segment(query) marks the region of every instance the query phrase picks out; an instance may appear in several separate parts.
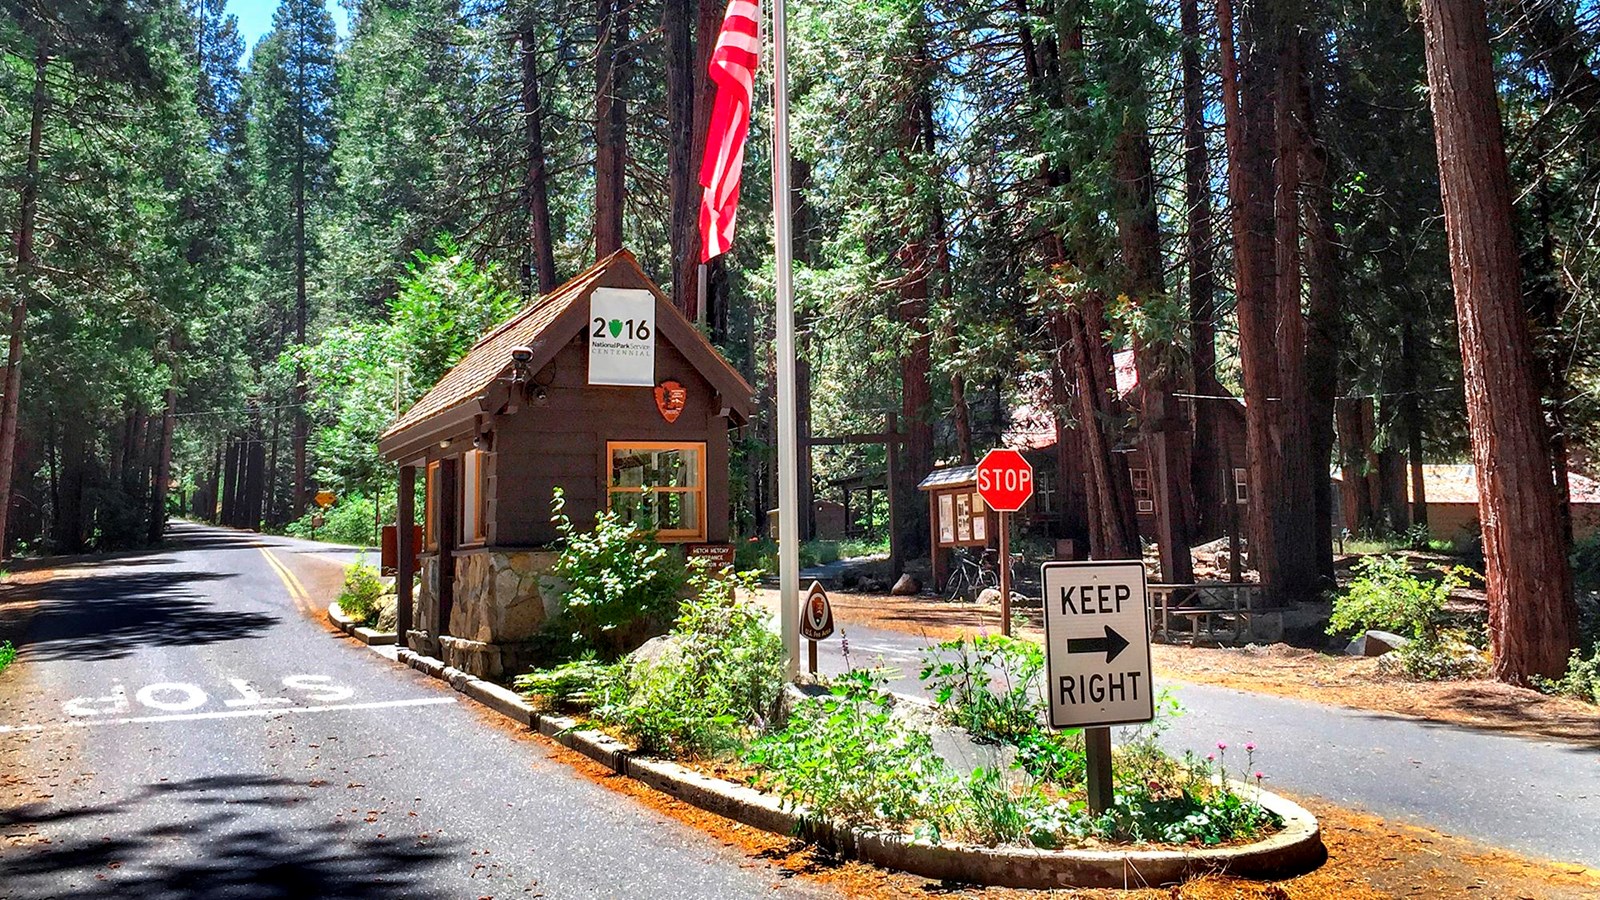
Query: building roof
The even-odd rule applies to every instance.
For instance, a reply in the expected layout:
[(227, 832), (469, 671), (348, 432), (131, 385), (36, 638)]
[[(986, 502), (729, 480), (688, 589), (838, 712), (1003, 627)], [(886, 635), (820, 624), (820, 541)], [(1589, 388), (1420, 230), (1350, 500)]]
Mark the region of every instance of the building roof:
[(938, 488), (967, 486), (975, 484), (977, 464), (970, 464), (932, 470), (918, 485), (919, 489), (926, 491)]
[(657, 332), (668, 331), (667, 337), (741, 415), (747, 415), (753, 390), (643, 273), (635, 257), (624, 248), (609, 255), (485, 334), (433, 387), (395, 422), (379, 439), (383, 442), (477, 398), (511, 367), (513, 347), (530, 347), (535, 350), (534, 367), (539, 367), (568, 342), (587, 321), (587, 314), (563, 316), (577, 309), (593, 288), (611, 282), (650, 289), (657, 297)]
[[(1469, 464), (1436, 464), (1422, 466), (1425, 497), (1428, 503), (1451, 504), (1477, 504), (1480, 498), (1476, 478), (1476, 466)], [(1568, 481), (1572, 504), (1600, 504), (1600, 483), (1583, 475), (1569, 472)], [(1407, 483), (1408, 499), (1413, 499), (1409, 479)]]

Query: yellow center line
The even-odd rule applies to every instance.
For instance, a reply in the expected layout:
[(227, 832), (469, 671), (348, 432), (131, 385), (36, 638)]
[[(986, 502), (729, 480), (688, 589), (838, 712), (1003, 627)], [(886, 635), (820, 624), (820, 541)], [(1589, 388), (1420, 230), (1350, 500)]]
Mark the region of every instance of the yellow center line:
[(296, 607), (307, 613), (315, 613), (314, 606), (308, 593), (300, 581), (270, 550), (263, 546), (259, 548), (265, 558), (269, 564), (279, 576)]

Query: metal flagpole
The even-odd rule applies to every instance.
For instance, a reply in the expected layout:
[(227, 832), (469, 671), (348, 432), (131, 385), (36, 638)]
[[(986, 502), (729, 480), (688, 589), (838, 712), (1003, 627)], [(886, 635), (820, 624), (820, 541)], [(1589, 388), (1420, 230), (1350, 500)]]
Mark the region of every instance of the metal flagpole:
[(791, 228), (790, 155), (788, 136), (788, 86), (786, 56), (786, 17), (784, 0), (773, 0), (773, 69), (774, 73), (773, 182), (776, 310), (776, 339), (775, 358), (778, 416), (778, 489), (780, 624), (787, 660), (787, 675), (792, 681), (798, 673), (800, 648), (799, 631), (799, 543), (796, 388)]

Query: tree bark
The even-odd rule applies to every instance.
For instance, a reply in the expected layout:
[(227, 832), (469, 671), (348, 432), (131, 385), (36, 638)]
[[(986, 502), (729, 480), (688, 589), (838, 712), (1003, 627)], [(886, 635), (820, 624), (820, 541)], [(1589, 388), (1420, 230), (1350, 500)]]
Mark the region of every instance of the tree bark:
[(1540, 409), (1531, 332), (1522, 307), (1511, 188), (1482, 0), (1421, 0), (1428, 74), (1463, 361), (1467, 413), (1480, 498), (1494, 676), (1506, 682), (1525, 683), (1534, 676), (1559, 677), (1565, 669), (1578, 624), (1569, 564), (1564, 552), (1555, 484), (1551, 476), (1549, 436)]
[[(150, 515), (147, 537), (150, 544), (159, 544), (164, 533), (169, 480), (172, 468), (173, 442), (176, 420), (177, 389), (174, 375), (170, 376), (164, 399), (164, 409), (161, 423), (159, 444), (152, 486)], [(176, 341), (169, 341), (169, 348), (175, 350)]]
[(595, 123), (596, 156), (595, 169), (595, 213), (594, 234), (596, 258), (602, 258), (623, 246), (623, 210), (626, 193), (627, 127), (627, 104), (625, 88), (628, 75), (627, 45), (630, 39), (629, 15), (631, 7), (627, 0), (598, 0), (598, 37), (596, 55), (596, 77), (597, 81)]
[(1305, 365), (1309, 454), (1313, 508), (1313, 552), (1316, 577), (1323, 587), (1331, 586), (1335, 579), (1332, 539), (1333, 531), (1333, 501), (1331, 480), (1325, 474), (1334, 456), (1335, 433), (1334, 424), (1339, 362), (1337, 344), (1341, 330), (1340, 300), (1342, 288), (1328, 151), (1318, 126), (1319, 98), (1310, 96), (1309, 79), (1303, 79), (1301, 89), (1307, 92), (1299, 106), (1303, 112), (1304, 169), (1305, 264), (1308, 289)]
[(698, 222), (698, 160), (693, 159), (695, 110), (698, 81), (694, 68), (695, 57), (693, 37), (696, 9), (694, 0), (662, 0), (662, 17), (667, 117), (667, 166), (669, 213), (669, 239), (671, 254), (671, 300), (692, 322), (698, 314), (696, 293), (698, 280), (689, 262), (698, 258), (698, 243), (695, 234)]
[[(1185, 254), (1189, 307), (1192, 380), (1195, 395), (1217, 396), (1223, 393), (1216, 371), (1214, 237), (1209, 155), (1206, 138), (1204, 77), (1201, 64), (1201, 31), (1198, 0), (1180, 0), (1182, 102), (1184, 162)], [(1231, 503), (1220, 461), (1221, 425), (1215, 402), (1202, 400), (1192, 404), (1192, 443), (1189, 479), (1195, 512), (1193, 537), (1204, 539), (1219, 533), (1223, 524), (1218, 515), (1223, 503)]]
[(554, 255), (543, 130), (544, 110), (541, 99), (539, 42), (537, 30), (530, 24), (524, 27), (518, 37), (521, 75), (520, 99), (524, 121), (524, 140), (526, 159), (523, 189), (523, 199), (528, 220), (527, 275), (525, 282), (529, 293), (547, 294), (558, 285)]
[(3, 388), (3, 404), (0, 408), (0, 558), (9, 558), (13, 535), (8, 530), (15, 464), (22, 375), (22, 361), (30, 284), (35, 258), (34, 244), (39, 192), (43, 129), (49, 101), (46, 79), (50, 58), (47, 41), (41, 33), (38, 39), (33, 68), (34, 79), (24, 175), (19, 198), (19, 213), (12, 284), (16, 292), (10, 303), (10, 325)]

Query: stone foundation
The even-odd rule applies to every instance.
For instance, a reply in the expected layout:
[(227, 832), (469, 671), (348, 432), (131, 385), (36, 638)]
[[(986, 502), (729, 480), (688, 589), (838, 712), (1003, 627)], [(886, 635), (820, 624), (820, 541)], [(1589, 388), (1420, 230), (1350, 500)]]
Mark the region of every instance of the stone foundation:
[(448, 628), (439, 628), (437, 591), (438, 559), (423, 558), (419, 573), (413, 631), (408, 634), (406, 645), (416, 652), (440, 658), (449, 665), (483, 679), (502, 679), (526, 670), (535, 661), (529, 641), (560, 611), (561, 583), (549, 574), (559, 554), (553, 551), (490, 548), (463, 552), (455, 558), (454, 597)]

